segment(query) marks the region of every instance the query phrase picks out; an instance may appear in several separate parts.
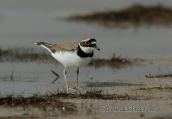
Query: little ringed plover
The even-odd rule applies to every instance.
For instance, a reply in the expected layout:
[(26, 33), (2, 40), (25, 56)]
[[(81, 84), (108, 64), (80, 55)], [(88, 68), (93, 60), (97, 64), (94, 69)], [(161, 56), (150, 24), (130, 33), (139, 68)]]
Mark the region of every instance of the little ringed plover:
[(97, 47), (97, 43), (96, 39), (89, 37), (85, 37), (87, 38), (84, 38), (80, 41), (76, 41), (66, 42), (58, 44), (53, 44), (42, 42), (36, 42), (35, 44), (39, 45), (47, 49), (55, 59), (59, 62), (65, 66), (64, 71), (63, 71), (66, 83), (67, 89), (68, 91), (69, 89), (69, 88), (66, 76), (66, 68), (69, 67), (73, 67), (77, 68), (77, 75), (76, 90), (78, 87), (78, 80), (79, 68), (88, 65), (91, 61), (93, 57), (94, 51), (94, 49), (101, 50)]

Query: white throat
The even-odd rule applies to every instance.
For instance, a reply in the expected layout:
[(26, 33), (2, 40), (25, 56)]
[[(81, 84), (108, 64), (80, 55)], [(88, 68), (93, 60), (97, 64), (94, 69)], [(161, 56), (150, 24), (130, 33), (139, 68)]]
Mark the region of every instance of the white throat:
[(79, 45), (82, 51), (89, 54), (93, 52), (94, 48), (88, 47), (84, 47), (80, 45), (80, 42)]

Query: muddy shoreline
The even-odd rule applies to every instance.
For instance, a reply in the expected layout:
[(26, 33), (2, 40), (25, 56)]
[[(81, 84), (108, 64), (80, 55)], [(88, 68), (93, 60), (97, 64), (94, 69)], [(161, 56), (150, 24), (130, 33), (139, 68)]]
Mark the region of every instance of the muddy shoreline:
[[(171, 100), (172, 96), (171, 92), (171, 88), (164, 88), (172, 85), (172, 78), (153, 78), (151, 79), (145, 78), (141, 79), (133, 79), (105, 80), (96, 80), (88, 82), (79, 82), (80, 90), (74, 90), (67, 93), (77, 93), (79, 92), (84, 94), (87, 90), (99, 89), (97, 90), (103, 90), (103, 94), (107, 94), (109, 95), (113, 94), (122, 95), (127, 95), (131, 97), (136, 97), (138, 98), (133, 98), (121, 100), (121, 99), (110, 100), (82, 98), (68, 98), (66, 99), (62, 97), (58, 99), (64, 103), (71, 103), (76, 105), (77, 112), (68, 114), (66, 117), (64, 113), (60, 113), (59, 110), (52, 110), (52, 108), (46, 108), (46, 111), (41, 109), (40, 106), (36, 107), (28, 107), (23, 110), (22, 106), (18, 107), (13, 107), (13, 108), (1, 106), (3, 109), (0, 114), (1, 117), (6, 115), (4, 115), (3, 111), (10, 112), (5, 116), (22, 116), (26, 112), (28, 119), (30, 115), (31, 116), (36, 115), (39, 117), (45, 117), (49, 114), (50, 117), (64, 116), (64, 118), (75, 118), (79, 115), (83, 115), (83, 118), (89, 117), (90, 118), (97, 117), (101, 119), (103, 116), (107, 116), (111, 118), (117, 115), (117, 117), (122, 118), (121, 114), (127, 115), (127, 119), (138, 117), (143, 118), (155, 118), (158, 114), (160, 118), (164, 114), (166, 114), (162, 117), (171, 116), (172, 111), (172, 102)], [(63, 91), (66, 83), (58, 83), (56, 84), (48, 84), (48, 89), (47, 89), (47, 85), (41, 85), (36, 88), (43, 90), (47, 90), (51, 91), (59, 90)], [(70, 88), (75, 86), (75, 82), (70, 82), (69, 84)], [(58, 111), (58, 115), (53, 115), (53, 113), (57, 113)], [(61, 106), (62, 110), (65, 108)], [(154, 88), (156, 87), (162, 87), (160, 88)], [(21, 111), (22, 113), (18, 113)]]

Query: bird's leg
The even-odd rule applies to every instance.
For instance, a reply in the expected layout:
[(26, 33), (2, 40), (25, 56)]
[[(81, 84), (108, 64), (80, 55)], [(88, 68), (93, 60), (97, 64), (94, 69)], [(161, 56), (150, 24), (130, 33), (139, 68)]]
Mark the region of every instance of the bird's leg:
[(78, 86), (78, 80), (79, 68), (77, 68), (77, 76), (76, 89), (80, 88)]
[(69, 88), (66, 76), (66, 66), (64, 70), (65, 71), (63, 71), (66, 83), (67, 90), (69, 90)]
[(66, 83), (67, 91), (70, 90), (74, 90), (70, 88), (69, 88), (66, 76), (66, 66), (64, 70), (65, 71), (63, 71)]

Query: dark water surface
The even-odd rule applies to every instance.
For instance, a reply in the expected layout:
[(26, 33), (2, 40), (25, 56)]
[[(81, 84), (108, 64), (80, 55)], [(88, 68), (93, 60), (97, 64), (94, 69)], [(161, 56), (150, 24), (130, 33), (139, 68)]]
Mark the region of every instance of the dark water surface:
[[(111, 58), (114, 53), (123, 57), (136, 58), (168, 58), (172, 56), (172, 38), (171, 40), (172, 29), (170, 28), (154, 26), (150, 28), (145, 26), (141, 28), (113, 29), (106, 29), (102, 27), (94, 25), (90, 25), (81, 23), (68, 22), (56, 19), (62, 18), (75, 13), (85, 13), (94, 11), (114, 9), (120, 9), (131, 5), (135, 3), (138, 3), (146, 5), (155, 5), (161, 3), (172, 8), (172, 4), (171, 0), (157, 0), (159, 1), (151, 0), (147, 1), (131, 0), (108, 0), (105, 2), (101, 0), (97, 2), (92, 2), (92, 0), (84, 1), (75, 0), (71, 1), (61, 0), (53, 0), (49, 1), (45, 0), (38, 0), (36, 1), (32, 0), (28, 1), (18, 0), (2, 0), (0, 3), (0, 46), (2, 49), (19, 47), (22, 48), (33, 48), (39, 50), (42, 48), (37, 46), (34, 43), (38, 41), (42, 41), (52, 43), (59, 43), (69, 41), (78, 41), (84, 37), (92, 37), (96, 38), (98, 42), (98, 47), (102, 50), (98, 51), (95, 51), (95, 58)], [(50, 70), (57, 72), (61, 76), (57, 82), (64, 82), (63, 73), (64, 67), (60, 64), (28, 62), (27, 63), (21, 62), (6, 62), (8, 63), (0, 62), (0, 91), (2, 95), (14, 93), (18, 94), (24, 91), (25, 96), (29, 95), (38, 91), (35, 86), (47, 84), (51, 83), (55, 78), (54, 74), (52, 74)], [(139, 66), (129, 66), (115, 71), (107, 66), (96, 69), (93, 67), (85, 67), (80, 69), (79, 81), (88, 81), (90, 76), (93, 76), (93, 80), (111, 79), (142, 78), (150, 72), (157, 75), (159, 66), (164, 72), (167, 72), (167, 65), (163, 64), (151, 64), (153, 65)], [(76, 80), (76, 68), (67, 69), (68, 75), (67, 73), (68, 80), (72, 82)], [(13, 69), (14, 66), (14, 80), (9, 79)], [(168, 66), (169, 71), (172, 71), (171, 66)]]

